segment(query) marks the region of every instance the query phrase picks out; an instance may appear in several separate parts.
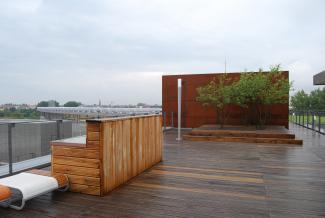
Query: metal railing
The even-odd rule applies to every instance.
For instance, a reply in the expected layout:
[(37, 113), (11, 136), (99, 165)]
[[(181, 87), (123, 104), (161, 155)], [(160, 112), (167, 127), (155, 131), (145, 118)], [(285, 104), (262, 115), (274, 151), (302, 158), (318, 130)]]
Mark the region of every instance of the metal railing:
[(0, 177), (11, 175), (15, 173), (33, 168), (40, 168), (48, 166), (51, 164), (51, 149), (50, 142), (54, 140), (62, 139), (85, 134), (86, 125), (85, 122), (79, 122), (63, 120), (52, 121), (40, 120), (0, 120)]
[(325, 134), (325, 111), (315, 111), (308, 110), (304, 111), (290, 111), (289, 116), (289, 121), (296, 124), (301, 126), (312, 130), (317, 132), (321, 134)]
[(168, 126), (169, 127), (172, 128), (176, 127), (173, 125), (175, 125), (174, 122), (175, 116), (177, 121), (177, 113), (171, 112), (162, 112), (163, 122), (163, 129), (166, 130)]

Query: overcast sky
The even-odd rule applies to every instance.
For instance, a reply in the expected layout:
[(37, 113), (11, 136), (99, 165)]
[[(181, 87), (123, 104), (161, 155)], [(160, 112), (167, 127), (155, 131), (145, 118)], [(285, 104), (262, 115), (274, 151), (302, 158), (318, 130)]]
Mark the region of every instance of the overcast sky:
[(97, 103), (99, 98), (105, 104), (112, 103), (116, 104), (144, 102), (161, 104), (161, 75), (172, 73), (204, 73), (224, 71), (224, 59), (227, 58), (228, 71), (256, 70), (260, 68), (267, 69), (271, 65), (281, 63), (282, 69), (290, 71), (290, 79), (294, 81), (295, 90), (304, 89), (309, 91), (315, 88), (312, 84), (312, 76), (325, 69), (325, 0), (319, 0), (238, 0), (234, 1), (198, 0), (112, 0), (0, 0), (0, 103), (36, 103), (41, 100), (55, 99), (62, 103), (72, 99), (87, 103)]

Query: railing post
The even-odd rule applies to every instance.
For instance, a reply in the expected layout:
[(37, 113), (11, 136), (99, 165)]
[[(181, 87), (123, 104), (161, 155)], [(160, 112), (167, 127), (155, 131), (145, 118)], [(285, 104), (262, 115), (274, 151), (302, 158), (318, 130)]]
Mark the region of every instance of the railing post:
[(318, 131), (320, 134), (321, 130), (321, 112), (319, 112), (318, 117)]
[(312, 112), (312, 127), (313, 131), (315, 128), (314, 127), (315, 123), (315, 119), (314, 118), (315, 114), (316, 113)]
[(56, 136), (57, 134), (56, 139), (59, 140), (61, 136), (60, 132), (62, 120), (56, 120), (56, 134), (57, 132)]
[(13, 123), (8, 123), (8, 158), (9, 172), (10, 176), (13, 172), (13, 164), (12, 147), (12, 128), (16, 125)]
[(174, 114), (175, 113), (171, 112), (171, 127), (174, 127)]
[(163, 116), (164, 126), (164, 130), (166, 130), (166, 112), (163, 112)]

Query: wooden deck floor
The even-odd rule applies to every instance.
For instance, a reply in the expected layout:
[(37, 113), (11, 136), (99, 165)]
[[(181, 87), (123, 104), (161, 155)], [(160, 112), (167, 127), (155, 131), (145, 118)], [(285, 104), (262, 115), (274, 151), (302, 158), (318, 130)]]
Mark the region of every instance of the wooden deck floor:
[(304, 146), (293, 146), (258, 144), (224, 143), (208, 142), (184, 142), (180, 145), (174, 140), (176, 137), (175, 132), (167, 132), (165, 138), (164, 162), (156, 166), (104, 197), (97, 197), (72, 193), (52, 193), (30, 200), (23, 211), (16, 211), (9, 209), (0, 209), (0, 217), (38, 217), (62, 217), (66, 218), (75, 217), (321, 217), (325, 217), (325, 137), (304, 128), (292, 125), (291, 129), (299, 138), (304, 139)]

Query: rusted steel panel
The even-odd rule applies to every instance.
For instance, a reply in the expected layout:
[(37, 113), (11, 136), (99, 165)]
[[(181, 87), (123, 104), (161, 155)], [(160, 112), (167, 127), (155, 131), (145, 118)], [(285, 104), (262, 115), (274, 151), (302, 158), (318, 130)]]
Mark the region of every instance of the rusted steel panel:
[[(212, 106), (204, 106), (199, 102), (196, 101), (197, 91), (196, 93), (196, 88), (207, 84), (215, 77), (223, 74), (213, 73), (210, 74), (198, 74), (176, 75), (167, 75), (162, 77), (162, 104), (163, 112), (166, 112), (166, 123), (169, 127), (171, 124), (171, 116), (173, 111), (174, 120), (173, 118), (174, 127), (178, 125), (177, 120), (177, 79), (181, 77), (182, 81), (182, 127), (187, 128), (191, 128), (198, 127), (204, 124), (216, 124), (217, 120), (217, 112)], [(284, 104), (278, 104), (269, 106), (269, 110), (273, 118), (266, 124), (271, 125), (282, 125), (288, 128), (288, 122), (289, 110), (288, 103)], [(244, 124), (244, 110), (237, 106), (228, 106), (227, 110), (229, 114), (226, 124)], [(241, 73), (229, 73), (231, 80), (235, 81), (239, 80)], [(289, 78), (289, 71), (282, 71), (284, 78)]]

